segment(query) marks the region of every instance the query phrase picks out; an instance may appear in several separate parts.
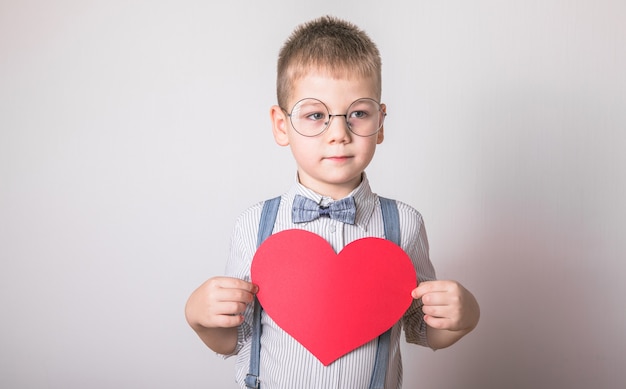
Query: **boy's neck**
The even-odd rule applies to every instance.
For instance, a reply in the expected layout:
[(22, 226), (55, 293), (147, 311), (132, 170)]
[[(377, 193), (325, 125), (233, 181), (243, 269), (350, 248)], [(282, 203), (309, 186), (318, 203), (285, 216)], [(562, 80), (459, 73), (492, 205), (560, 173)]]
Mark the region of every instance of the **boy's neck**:
[(302, 182), (299, 176), (297, 178), (299, 183), (303, 186), (324, 197), (330, 198), (334, 200), (339, 200), (344, 198), (351, 194), (361, 183), (363, 179), (363, 175), (362, 173), (358, 180), (359, 181), (350, 182), (343, 184), (312, 185), (308, 185), (306, 182)]

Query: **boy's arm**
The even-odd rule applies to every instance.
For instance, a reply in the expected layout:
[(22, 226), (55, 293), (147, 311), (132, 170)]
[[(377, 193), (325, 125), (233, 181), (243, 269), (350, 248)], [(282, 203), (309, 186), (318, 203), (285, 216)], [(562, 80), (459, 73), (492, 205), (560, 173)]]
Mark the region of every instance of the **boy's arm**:
[(236, 278), (226, 277), (215, 277), (208, 280), (195, 290), (188, 299), (185, 309), (186, 318), (189, 324), (207, 346), (217, 353), (227, 355), (232, 354), (236, 349), (238, 338), (238, 327), (244, 320), (243, 312), (248, 304), (252, 302), (258, 289), (254, 284)]
[(474, 329), (479, 321), (480, 309), (475, 297), (457, 281), (424, 281), (411, 293), (414, 299), (422, 299), (422, 310), (427, 327), (427, 338), (429, 346), (433, 349), (439, 349), (449, 347)]
[(219, 354), (226, 355), (232, 355), (235, 351), (237, 344), (238, 332), (237, 327), (227, 328), (208, 328), (199, 326), (197, 327), (191, 326), (200, 338), (210, 349)]

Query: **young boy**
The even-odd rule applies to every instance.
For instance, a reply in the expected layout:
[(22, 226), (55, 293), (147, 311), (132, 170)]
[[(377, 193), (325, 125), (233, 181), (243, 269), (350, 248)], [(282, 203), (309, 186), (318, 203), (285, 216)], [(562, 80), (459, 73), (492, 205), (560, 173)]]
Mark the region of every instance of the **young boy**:
[[(371, 191), (365, 170), (373, 157), (376, 147), (384, 138), (385, 105), (379, 103), (381, 96), (381, 62), (378, 49), (366, 34), (353, 24), (331, 17), (321, 17), (298, 27), (284, 45), (279, 54), (277, 89), (278, 105), (271, 107), (270, 113), (275, 141), (282, 146), (290, 146), (297, 166), (297, 179), (290, 191), (282, 194), (273, 233), (290, 229), (304, 229), (324, 237), (338, 253), (350, 242), (363, 237), (385, 237), (379, 197)], [(474, 329), (479, 319), (479, 307), (473, 295), (457, 282), (435, 280), (435, 272), (429, 259), (427, 238), (421, 215), (408, 205), (396, 201), (399, 214), (402, 248), (410, 257), (420, 283), (412, 292), (413, 303), (401, 320), (392, 328), (384, 381), (384, 388), (401, 388), (402, 368), (399, 343), (402, 327), (407, 341), (436, 349), (448, 347)], [(225, 277), (212, 277), (192, 293), (186, 305), (186, 316), (190, 325), (209, 348), (224, 356), (237, 355), (236, 380), (242, 388), (250, 365), (253, 303), (258, 287), (249, 282), (251, 262), (257, 247), (257, 234), (263, 202), (245, 210), (236, 223)], [(376, 358), (377, 338), (326, 366), (283, 330), (267, 314), (262, 313), (260, 380), (262, 389), (327, 388), (369, 388)], [(353, 198), (357, 208), (354, 220), (339, 221), (325, 215), (310, 221), (295, 220), (292, 206), (306, 197), (324, 208), (344, 198)], [(353, 288), (369, 288), (355, 280)], [(293, 309), (308, 309), (302, 305)]]

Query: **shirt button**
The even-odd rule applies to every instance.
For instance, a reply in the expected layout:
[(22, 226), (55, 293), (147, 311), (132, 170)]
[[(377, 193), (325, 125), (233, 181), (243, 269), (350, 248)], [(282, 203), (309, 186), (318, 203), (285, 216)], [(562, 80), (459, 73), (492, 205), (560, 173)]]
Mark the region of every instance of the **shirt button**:
[(335, 225), (331, 225), (328, 227), (328, 231), (331, 233), (334, 233), (336, 231), (336, 227)]

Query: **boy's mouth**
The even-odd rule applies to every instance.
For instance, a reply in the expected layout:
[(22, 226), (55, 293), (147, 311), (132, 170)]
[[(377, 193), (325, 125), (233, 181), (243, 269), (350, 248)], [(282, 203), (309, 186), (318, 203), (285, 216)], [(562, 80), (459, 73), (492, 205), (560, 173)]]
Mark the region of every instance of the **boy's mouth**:
[(333, 156), (325, 157), (324, 159), (332, 161), (340, 162), (345, 161), (353, 157), (349, 156), (337, 155), (338, 156)]

